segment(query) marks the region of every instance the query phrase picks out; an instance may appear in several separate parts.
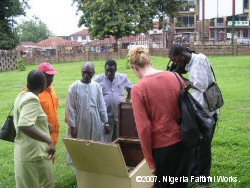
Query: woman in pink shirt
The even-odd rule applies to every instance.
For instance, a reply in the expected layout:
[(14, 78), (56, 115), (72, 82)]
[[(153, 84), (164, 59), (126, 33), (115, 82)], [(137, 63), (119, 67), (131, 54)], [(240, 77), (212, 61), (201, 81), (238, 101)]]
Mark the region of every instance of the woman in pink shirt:
[[(132, 90), (132, 100), (135, 119), (141, 144), (145, 158), (152, 172), (157, 176), (157, 180), (155, 183), (155, 187), (179, 187), (183, 188), (188, 187), (188, 183), (184, 182), (189, 175), (192, 156), (192, 149), (186, 147), (182, 142), (180, 127), (181, 114), (179, 106), (180, 85), (174, 74), (168, 71), (163, 71), (155, 69), (145, 48), (141, 47), (136, 47), (131, 50), (129, 55), (130, 57), (130, 63), (136, 74), (141, 80)], [(177, 178), (175, 182), (171, 182), (169, 178)]]

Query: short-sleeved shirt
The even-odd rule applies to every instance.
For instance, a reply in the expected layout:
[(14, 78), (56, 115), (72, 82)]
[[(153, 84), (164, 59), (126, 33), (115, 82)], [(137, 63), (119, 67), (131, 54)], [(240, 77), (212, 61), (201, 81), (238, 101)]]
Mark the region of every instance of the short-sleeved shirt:
[(50, 137), (48, 126), (48, 120), (46, 115), (41, 107), (39, 99), (36, 95), (31, 92), (23, 91), (17, 97), (14, 104), (14, 121), (16, 132), (15, 144), (14, 153), (14, 159), (18, 161), (36, 161), (44, 159), (49, 157), (46, 151), (48, 148), (48, 144), (34, 139), (28, 136), (18, 129), (21, 127), (26, 127), (34, 125), (41, 133), (49, 137)]
[(129, 80), (127, 75), (125, 74), (119, 73), (115, 73), (115, 76), (113, 81), (112, 82), (107, 78), (105, 74), (98, 75), (95, 79), (95, 81), (101, 85), (104, 98), (107, 109), (107, 112), (109, 117), (112, 116), (117, 120), (118, 116), (118, 106), (119, 102), (125, 102), (126, 98), (126, 89), (129, 88), (131, 89), (133, 87), (133, 83)]
[(211, 70), (211, 64), (206, 56), (202, 54), (196, 54), (192, 53), (192, 56), (190, 62), (186, 65), (185, 69), (190, 73), (189, 76), (190, 80), (197, 89), (194, 89), (192, 93), (193, 97), (201, 104), (206, 111), (212, 115), (215, 112), (209, 112), (207, 103), (205, 99), (204, 100), (203, 92), (205, 92), (210, 84), (215, 81), (215, 79)]
[(41, 93), (38, 96), (42, 107), (48, 118), (48, 121), (52, 129), (51, 134), (51, 138), (54, 143), (57, 145), (60, 128), (59, 120), (58, 116), (59, 100), (56, 93), (55, 89), (51, 86), (50, 87), (46, 89)]

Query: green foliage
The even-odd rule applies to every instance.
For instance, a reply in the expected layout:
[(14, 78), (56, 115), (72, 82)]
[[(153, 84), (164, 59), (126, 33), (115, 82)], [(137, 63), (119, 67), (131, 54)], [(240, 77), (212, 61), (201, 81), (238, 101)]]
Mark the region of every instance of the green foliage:
[(21, 57), (18, 63), (18, 69), (21, 71), (25, 71), (26, 69), (25, 62), (24, 58)]
[(167, 0), (106, 0), (72, 0), (77, 6), (79, 11), (83, 13), (79, 21), (79, 26), (84, 25), (89, 28), (90, 34), (92, 38), (96, 38), (101, 39), (112, 36), (115, 38), (117, 46), (117, 39), (126, 36), (142, 33), (146, 33), (153, 28), (153, 19), (159, 18), (161, 24), (163, 17), (163, 11), (165, 11), (165, 14), (173, 18), (178, 9), (179, 1)]
[(33, 20), (25, 21), (18, 27), (19, 33), (20, 42), (21, 41), (29, 41), (38, 42), (48, 38), (48, 37), (52, 35), (52, 34), (47, 27), (45, 23), (44, 23), (38, 18), (36, 16)]
[(152, 8), (157, 10), (157, 12), (156, 16), (161, 17), (162, 17), (162, 14), (165, 10), (165, 12), (169, 17), (173, 18), (176, 14), (178, 11), (179, 6), (182, 4), (182, 1), (180, 0), (150, 0), (151, 9)]
[(84, 1), (78, 0), (73, 0), (73, 2), (77, 4), (78, 10), (83, 12), (83, 15), (79, 21), (79, 25), (84, 25), (89, 28), (92, 38), (97, 38), (102, 39), (106, 37), (113, 36), (116, 40), (121, 37), (139, 33), (147, 31), (153, 27), (153, 16), (155, 11), (151, 9), (151, 8), (147, 2), (139, 0), (129, 0), (125, 1), (121, 0), (102, 0), (94, 1), (88, 0)]
[(0, 49), (9, 50), (15, 48), (16, 46), (19, 42), (16, 30), (11, 28), (8, 24), (9, 23), (3, 22), (0, 20)]
[(127, 60), (125, 66), (126, 69), (130, 69), (131, 68), (130, 63), (129, 53), (127, 56)]
[(15, 48), (18, 43), (19, 43), (16, 30), (15, 27), (16, 27), (16, 23), (14, 19), (16, 17), (25, 14), (24, 9), (28, 6), (26, 0), (1, 0), (0, 3), (0, 49), (4, 49), (7, 50)]
[[(212, 188), (248, 188), (250, 184), (250, 159), (249, 157), (250, 149), (249, 145), (250, 141), (250, 97), (249, 83), (250, 77), (250, 56), (227, 56), (225, 57), (220, 56), (216, 57), (210, 57), (216, 74), (218, 83), (223, 93), (225, 104), (222, 109), (220, 115), (220, 119), (215, 132), (213, 143), (213, 159), (212, 176), (224, 176), (228, 177), (233, 176), (237, 177), (238, 182), (234, 183), (230, 182), (218, 182), (212, 183)], [(62, 140), (66, 135), (67, 126), (64, 122), (65, 114), (65, 107), (68, 88), (73, 82), (81, 78), (81, 72), (82, 62), (77, 62), (73, 63), (63, 63), (54, 65), (58, 72), (54, 79), (53, 84), (60, 100), (60, 105), (59, 114), (61, 129), (59, 142), (57, 146), (57, 160), (54, 166), (56, 177), (56, 187), (61, 188), (70, 188), (77, 187), (74, 171), (71, 166), (66, 165), (66, 158), (65, 154), (66, 150)], [(38, 65), (26, 65), (27, 71), (9, 71), (0, 73), (0, 124), (3, 123), (16, 97), (23, 89), (26, 83), (27, 72), (36, 69)], [(15, 187), (14, 162), (13, 158), (14, 144), (3, 141), (0, 141), (1, 148), (0, 159), (0, 187), (10, 188)], [(127, 59), (117, 59), (118, 71), (127, 74), (133, 83), (138, 83), (139, 80), (132, 69), (126, 69), (125, 66)], [(164, 70), (169, 59), (161, 57), (152, 57), (152, 61), (155, 67)], [(103, 73), (105, 61), (95, 61), (96, 69), (96, 74)]]
[(155, 17), (159, 19), (160, 25), (159, 29), (161, 29), (163, 24), (162, 25), (163, 19), (163, 13), (164, 13), (171, 19), (173, 19), (176, 15), (181, 4), (182, 4), (181, 0), (174, 0), (176, 1), (170, 0), (150, 0), (151, 4), (151, 8), (156, 10), (156, 14)]

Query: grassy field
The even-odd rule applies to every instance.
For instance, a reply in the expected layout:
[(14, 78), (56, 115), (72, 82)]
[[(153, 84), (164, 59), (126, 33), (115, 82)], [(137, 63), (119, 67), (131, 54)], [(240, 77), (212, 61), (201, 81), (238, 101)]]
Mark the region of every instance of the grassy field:
[[(213, 161), (212, 176), (236, 177), (238, 182), (219, 182), (213, 183), (213, 187), (230, 188), (230, 187), (241, 188), (250, 187), (250, 56), (227, 56), (223, 57), (209, 57), (213, 64), (214, 70), (217, 76), (217, 80), (222, 90), (224, 96), (225, 104), (221, 111), (221, 115), (219, 123), (215, 133), (213, 144)], [(37, 69), (37, 65), (31, 65), (26, 67), (26, 71), (20, 72), (21, 71), (0, 72), (0, 122), (3, 123), (12, 105), (15, 98), (25, 85), (27, 74), (30, 70)], [(64, 122), (65, 102), (69, 85), (82, 77), (80, 71), (82, 64), (81, 62), (74, 63), (56, 64), (55, 66), (58, 71), (53, 84), (57, 91), (60, 99), (60, 110), (59, 114), (61, 126), (61, 131), (60, 138), (64, 138), (66, 134), (66, 125)], [(13, 156), (13, 143), (9, 143), (4, 141), (0, 141), (0, 188), (11, 188), (15, 187), (14, 165)], [(56, 187), (61, 188), (67, 188), (76, 187), (76, 181), (72, 166), (66, 166), (65, 148), (61, 139), (57, 147), (57, 161), (55, 165), (56, 179)], [(125, 58), (118, 60), (118, 70), (123, 73), (127, 73), (129, 77), (134, 83), (138, 83), (138, 78), (134, 74), (132, 69), (125, 69)], [(152, 57), (155, 67), (161, 69), (165, 69), (168, 59), (160, 57)], [(96, 74), (102, 73), (104, 69), (104, 61), (93, 62), (96, 64)]]

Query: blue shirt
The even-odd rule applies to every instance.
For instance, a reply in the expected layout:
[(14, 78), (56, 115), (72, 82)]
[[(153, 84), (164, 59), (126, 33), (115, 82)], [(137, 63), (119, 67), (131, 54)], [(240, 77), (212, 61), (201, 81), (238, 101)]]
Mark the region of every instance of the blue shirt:
[(118, 106), (119, 102), (125, 102), (126, 98), (126, 94), (125, 90), (127, 89), (131, 89), (133, 87), (133, 83), (129, 80), (127, 75), (125, 74), (119, 73), (115, 73), (115, 76), (113, 81), (112, 82), (108, 79), (104, 73), (99, 75), (95, 78), (95, 81), (99, 83), (101, 85), (104, 98), (107, 109), (108, 116), (111, 117), (115, 118), (115, 120), (118, 120)]

